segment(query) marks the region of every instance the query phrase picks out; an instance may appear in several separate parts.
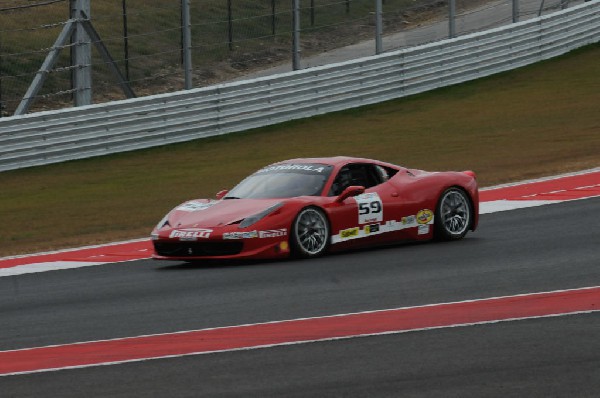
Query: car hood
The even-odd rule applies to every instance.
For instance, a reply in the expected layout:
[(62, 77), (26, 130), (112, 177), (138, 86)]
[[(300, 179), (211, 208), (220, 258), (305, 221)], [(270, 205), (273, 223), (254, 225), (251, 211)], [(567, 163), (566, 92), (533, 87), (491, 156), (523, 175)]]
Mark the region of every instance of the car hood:
[(193, 200), (182, 204), (174, 209), (169, 217), (170, 225), (175, 228), (184, 227), (217, 227), (235, 223), (260, 212), (276, 204), (284, 201), (284, 199), (228, 199), (224, 200)]

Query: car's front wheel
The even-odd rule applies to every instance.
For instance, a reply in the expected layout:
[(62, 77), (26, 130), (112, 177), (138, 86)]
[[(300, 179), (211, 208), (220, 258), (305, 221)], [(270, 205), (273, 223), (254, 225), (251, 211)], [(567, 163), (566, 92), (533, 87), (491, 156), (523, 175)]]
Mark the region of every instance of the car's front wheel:
[(463, 238), (469, 230), (472, 220), (472, 207), (469, 199), (467, 195), (462, 189), (456, 188), (449, 188), (441, 196), (436, 210), (435, 219), (435, 237), (440, 240), (454, 240)]
[(292, 225), (291, 244), (293, 249), (293, 253), (300, 257), (315, 257), (321, 255), (327, 250), (329, 241), (329, 224), (326, 216), (323, 211), (315, 207), (306, 207), (296, 217)]

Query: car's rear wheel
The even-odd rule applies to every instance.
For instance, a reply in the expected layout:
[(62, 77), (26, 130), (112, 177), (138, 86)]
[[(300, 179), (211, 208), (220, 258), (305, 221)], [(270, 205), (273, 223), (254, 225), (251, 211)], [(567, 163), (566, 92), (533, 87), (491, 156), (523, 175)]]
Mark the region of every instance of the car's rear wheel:
[(470, 228), (473, 217), (471, 203), (466, 193), (462, 189), (456, 188), (449, 188), (441, 196), (437, 206), (435, 217), (435, 237), (440, 240), (454, 240), (463, 238)]
[(293, 223), (292, 227), (291, 244), (293, 249), (293, 253), (300, 257), (315, 257), (321, 255), (327, 250), (329, 242), (329, 224), (326, 216), (323, 211), (315, 207), (306, 207), (296, 217)]

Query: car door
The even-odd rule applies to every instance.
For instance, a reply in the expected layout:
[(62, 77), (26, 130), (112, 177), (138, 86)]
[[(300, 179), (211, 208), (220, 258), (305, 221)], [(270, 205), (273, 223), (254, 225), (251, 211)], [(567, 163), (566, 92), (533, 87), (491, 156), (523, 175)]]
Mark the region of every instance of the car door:
[(361, 186), (365, 188), (364, 192), (358, 195), (349, 197), (335, 204), (330, 210), (331, 234), (331, 244), (344, 246), (368, 244), (378, 240), (386, 240), (386, 232), (390, 232), (388, 221), (397, 215), (398, 209), (393, 193), (394, 188), (386, 184), (389, 177), (385, 169), (378, 165), (370, 163), (350, 163), (341, 168), (332, 183), (329, 195), (333, 197), (340, 195), (345, 189), (351, 186)]

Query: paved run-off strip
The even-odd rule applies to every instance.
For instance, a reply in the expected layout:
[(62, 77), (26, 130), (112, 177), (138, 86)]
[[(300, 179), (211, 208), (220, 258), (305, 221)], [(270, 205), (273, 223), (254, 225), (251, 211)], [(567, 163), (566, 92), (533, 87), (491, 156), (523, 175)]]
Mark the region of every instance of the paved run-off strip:
[(96, 341), (5, 351), (0, 351), (0, 376), (24, 374), (107, 365), (221, 352), (263, 348), (286, 345), (408, 332), (536, 318), (588, 313), (600, 311), (600, 286), (547, 292), (411, 307), (255, 324), (197, 330)]
[[(600, 168), (577, 173), (489, 188), (480, 190), (480, 214), (503, 211), (600, 196)], [(132, 241), (46, 253), (4, 258), (0, 258), (0, 277), (12, 276), (30, 273), (68, 269), (151, 258), (152, 246), (148, 238)]]

